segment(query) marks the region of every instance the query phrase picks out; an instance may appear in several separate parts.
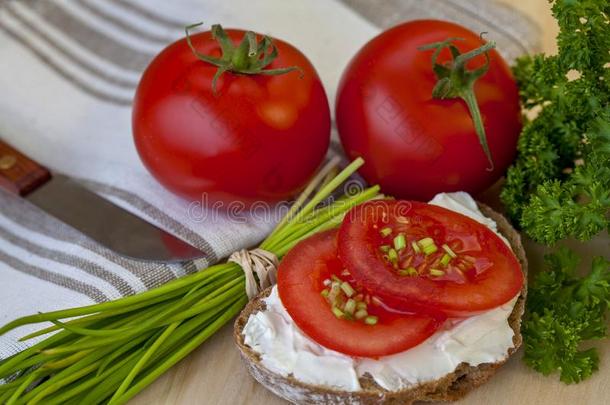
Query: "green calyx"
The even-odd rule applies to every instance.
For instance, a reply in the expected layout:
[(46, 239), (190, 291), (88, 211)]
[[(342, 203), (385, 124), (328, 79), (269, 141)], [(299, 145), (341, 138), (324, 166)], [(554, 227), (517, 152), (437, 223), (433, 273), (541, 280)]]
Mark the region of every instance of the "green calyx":
[(216, 24), (211, 27), (212, 37), (219, 43), (222, 53), (222, 57), (218, 58), (200, 53), (194, 46), (191, 39), (190, 31), (204, 24), (201, 22), (185, 27), (186, 39), (189, 47), (197, 58), (218, 67), (218, 69), (212, 80), (212, 89), (216, 94), (216, 84), (219, 77), (226, 72), (253, 75), (259, 74), (266, 75), (278, 75), (287, 73), (296, 70), (301, 71), (300, 67), (295, 66), (283, 68), (269, 69), (265, 69), (278, 57), (278, 51), (272, 40), (269, 36), (263, 36), (261, 40), (257, 40), (256, 34), (251, 31), (247, 31), (240, 43), (236, 46), (224, 30), (221, 25)]
[[(495, 41), (488, 41), (480, 47), (463, 54), (458, 49), (452, 42), (465, 40), (461, 38), (449, 38), (444, 41), (433, 43), (417, 48), (422, 51), (435, 49), (432, 58), (433, 69), (438, 79), (432, 94), (435, 99), (449, 99), (460, 98), (465, 101), (471, 114), (479, 141), (490, 164), (489, 171), (494, 170), (494, 163), (489, 148), (482, 118), (474, 91), (474, 85), (477, 79), (486, 74), (489, 68), (489, 51), (495, 47)], [(481, 54), (485, 55), (486, 61), (485, 65), (469, 71), (466, 67), (467, 62)], [(453, 60), (442, 64), (436, 62), (441, 51), (446, 48), (450, 50)]]

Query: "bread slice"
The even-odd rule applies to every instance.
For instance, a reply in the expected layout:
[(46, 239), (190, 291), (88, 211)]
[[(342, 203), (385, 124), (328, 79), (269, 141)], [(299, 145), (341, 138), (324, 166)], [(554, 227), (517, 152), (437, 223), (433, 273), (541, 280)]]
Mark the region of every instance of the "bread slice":
[[(416, 401), (454, 401), (461, 398), (473, 389), (487, 381), (506, 360), (496, 363), (484, 363), (475, 367), (464, 363), (460, 364), (455, 371), (437, 380), (423, 383), (398, 391), (388, 391), (376, 384), (372, 377), (365, 375), (360, 378), (361, 390), (356, 392), (349, 392), (331, 387), (314, 385), (304, 383), (290, 376), (285, 377), (270, 371), (263, 366), (257, 353), (244, 343), (243, 330), (250, 316), (255, 313), (265, 309), (264, 298), (270, 294), (272, 288), (268, 288), (247, 305), (235, 322), (234, 329), (234, 337), (242, 358), (250, 374), (260, 383), (275, 394), (291, 402), (301, 404), (410, 404)], [(520, 236), (504, 217), (480, 202), (479, 207), (482, 213), (496, 222), (500, 233), (506, 237), (520, 262), (525, 276), (527, 276), (527, 262)], [(508, 320), (514, 332), (513, 342), (514, 346), (509, 352), (509, 357), (522, 345), (522, 337), (520, 331), (527, 289), (526, 282)]]

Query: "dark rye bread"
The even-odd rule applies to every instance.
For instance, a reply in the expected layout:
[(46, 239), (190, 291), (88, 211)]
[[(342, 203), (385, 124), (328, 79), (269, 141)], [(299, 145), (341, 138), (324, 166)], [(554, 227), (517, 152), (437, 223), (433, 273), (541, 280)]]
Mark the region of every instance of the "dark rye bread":
[[(313, 385), (301, 382), (291, 376), (285, 377), (271, 372), (261, 364), (259, 355), (244, 343), (243, 330), (251, 314), (266, 309), (263, 299), (270, 294), (272, 288), (268, 288), (248, 304), (236, 320), (234, 327), (234, 337), (242, 358), (249, 372), (258, 382), (278, 396), (296, 404), (411, 404), (416, 401), (454, 401), (463, 397), (469, 392), (487, 381), (506, 360), (496, 363), (487, 363), (474, 367), (464, 363), (460, 364), (455, 371), (437, 380), (420, 384), (416, 386), (398, 391), (388, 391), (376, 384), (370, 376), (366, 375), (360, 379), (362, 390), (355, 392), (348, 392), (330, 387)], [(496, 222), (500, 233), (507, 238), (520, 262), (525, 276), (527, 276), (527, 263), (525, 254), (519, 235), (503, 216), (499, 214), (486, 205), (479, 203), (479, 207), (483, 214)], [(513, 338), (514, 348), (509, 350), (509, 357), (521, 346), (522, 340), (520, 330), (527, 289), (526, 283), (508, 320), (515, 334)]]

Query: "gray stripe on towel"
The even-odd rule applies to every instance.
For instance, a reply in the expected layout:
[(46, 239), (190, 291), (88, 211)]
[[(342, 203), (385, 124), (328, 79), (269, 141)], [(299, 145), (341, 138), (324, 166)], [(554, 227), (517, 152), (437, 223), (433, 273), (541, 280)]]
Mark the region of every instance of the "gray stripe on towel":
[(120, 29), (137, 37), (153, 42), (165, 45), (174, 41), (178, 38), (173, 38), (166, 36), (153, 34), (153, 33), (139, 29), (137, 26), (130, 24), (119, 18), (107, 12), (98, 5), (87, 0), (73, 0), (83, 8), (87, 10), (98, 18), (112, 24)]
[[(124, 45), (103, 33), (94, 29), (67, 11), (58, 3), (51, 1), (21, 0), (26, 5), (46, 21), (57, 29), (65, 33), (69, 38), (77, 38), (79, 45), (122, 68), (136, 72), (142, 72), (154, 55), (142, 52)], [(131, 83), (134, 88), (136, 83)]]
[[(451, 20), (477, 31), (486, 31), (497, 32), (494, 38), (498, 43), (503, 54), (510, 61), (522, 54), (540, 50), (538, 26), (518, 11), (507, 7), (503, 4), (486, 0), (472, 0), (468, 1), (450, 0), (430, 0), (426, 1), (416, 0), (386, 0), (382, 2), (373, 2), (366, 0), (340, 0), (347, 6), (378, 27), (385, 29), (408, 20), (431, 18)], [(480, 9), (487, 13), (476, 12)]]
[(137, 277), (149, 289), (176, 278), (174, 272), (169, 269), (167, 265), (163, 264), (140, 261), (125, 258), (100, 245), (74, 229), (46, 214), (41, 210), (26, 201), (13, 196), (0, 189), (0, 194), (5, 204), (0, 205), (0, 212), (22, 226), (52, 238), (79, 246), (99, 255), (123, 268)]
[(14, 30), (6, 25), (0, 19), (0, 30), (22, 46), (46, 66), (55, 72), (69, 83), (81, 90), (85, 93), (102, 101), (122, 106), (130, 106), (133, 100), (116, 96), (99, 90), (71, 74), (40, 51), (24, 37)]
[(107, 194), (119, 198), (139, 210), (139, 211), (156, 220), (167, 230), (190, 243), (202, 251), (202, 254), (210, 264), (217, 262), (218, 258), (215, 252), (207, 240), (201, 236), (189, 229), (137, 195), (122, 189), (118, 188), (102, 183), (86, 180), (82, 182), (95, 191), (103, 194)]
[(8, 14), (37, 36), (42, 41), (51, 48), (55, 50), (69, 61), (82, 69), (108, 83), (126, 89), (135, 89), (137, 84), (133, 81), (119, 78), (107, 73), (103, 70), (98, 68), (94, 63), (70, 51), (50, 38), (37, 27), (25, 18), (17, 11), (13, 7), (9, 6), (5, 8), (5, 9)]
[(110, 2), (120, 6), (127, 10), (137, 14), (149, 20), (149, 21), (157, 23), (164, 26), (169, 29), (184, 30), (184, 27), (192, 23), (192, 21), (186, 22), (181, 22), (169, 19), (159, 14), (157, 14), (148, 9), (141, 6), (132, 1), (122, 0), (107, 0)]
[(14, 234), (4, 227), (0, 226), (0, 237), (21, 248), (41, 257), (76, 268), (110, 284), (117, 289), (122, 296), (135, 294), (135, 291), (126, 281), (115, 274), (104, 269), (99, 265), (88, 260), (59, 251), (46, 248), (33, 243)]
[(107, 301), (110, 299), (101, 291), (95, 287), (77, 280), (71, 278), (47, 271), (38, 267), (26, 263), (7, 253), (0, 250), (0, 260), (15, 270), (20, 272), (57, 285), (82, 294), (87, 296), (97, 303)]

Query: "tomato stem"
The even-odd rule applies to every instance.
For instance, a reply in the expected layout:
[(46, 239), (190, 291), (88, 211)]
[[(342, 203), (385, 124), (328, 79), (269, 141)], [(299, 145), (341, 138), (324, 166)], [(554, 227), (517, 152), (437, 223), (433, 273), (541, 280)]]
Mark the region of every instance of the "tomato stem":
[[(452, 42), (465, 40), (461, 38), (449, 38), (444, 41), (433, 43), (417, 48), (422, 51), (435, 49), (432, 58), (433, 70), (437, 77), (438, 81), (433, 89), (432, 96), (438, 99), (446, 99), (461, 98), (466, 103), (471, 115), (477, 136), (490, 165), (487, 170), (494, 171), (494, 164), (491, 152), (488, 145), (485, 128), (474, 90), (474, 83), (489, 70), (489, 51), (495, 47), (495, 41), (490, 41), (485, 43), (480, 47), (462, 54)], [(467, 62), (480, 55), (484, 55), (486, 59), (485, 65), (476, 69), (469, 70), (465, 67)], [(453, 60), (445, 63), (436, 63), (441, 52), (445, 47), (450, 50)]]
[(471, 84), (470, 88), (462, 92), (461, 97), (466, 103), (470, 111), (478, 138), (480, 143), (489, 162), (490, 166), (487, 170), (489, 171), (493, 171), (494, 167), (493, 159), (487, 141), (485, 129), (480, 111), (472, 85)]
[(186, 41), (189, 47), (195, 56), (202, 61), (219, 67), (212, 80), (212, 91), (217, 95), (217, 80), (226, 72), (241, 74), (254, 75), (258, 74), (267, 75), (281, 75), (295, 70), (301, 72), (301, 76), (303, 76), (302, 68), (295, 66), (272, 69), (266, 69), (278, 56), (278, 51), (271, 38), (265, 35), (259, 42), (255, 33), (251, 31), (247, 31), (244, 35), (240, 43), (236, 46), (224, 30), (221, 25), (216, 24), (211, 27), (212, 36), (218, 43), (221, 49), (222, 56), (218, 58), (200, 53), (195, 47), (192, 42), (190, 31), (204, 24), (200, 22), (185, 27)]

